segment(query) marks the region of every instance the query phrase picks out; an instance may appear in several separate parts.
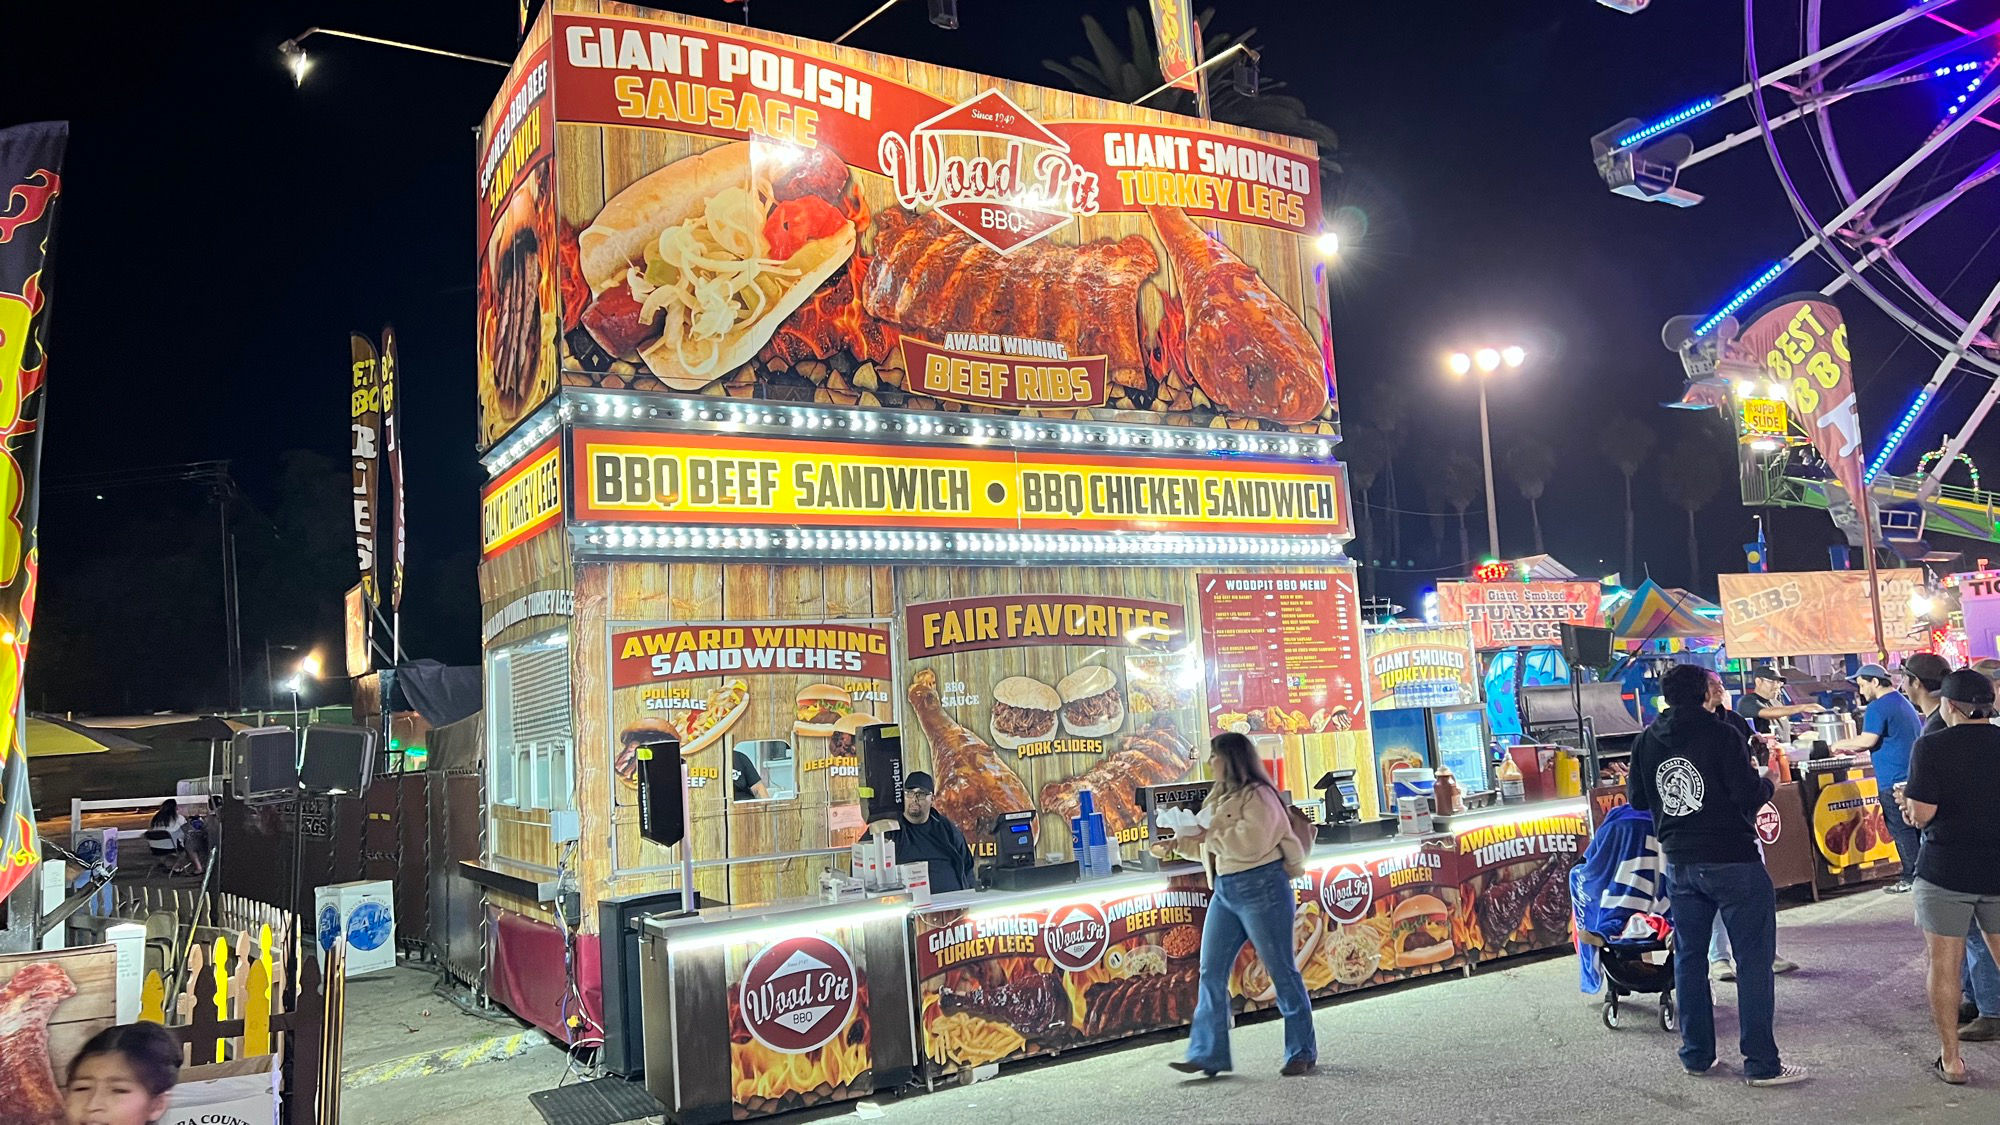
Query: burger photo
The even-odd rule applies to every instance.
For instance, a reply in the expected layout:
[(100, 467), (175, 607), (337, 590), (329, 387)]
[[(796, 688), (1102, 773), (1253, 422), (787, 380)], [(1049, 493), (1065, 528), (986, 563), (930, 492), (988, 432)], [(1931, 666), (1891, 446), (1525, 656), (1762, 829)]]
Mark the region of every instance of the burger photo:
[(991, 731), (995, 745), (1005, 750), (1014, 750), (1025, 744), (1051, 739), (1056, 733), (1059, 713), (1063, 707), (1063, 698), (1056, 689), (1031, 677), (1014, 676), (998, 681), (992, 693)]
[(1057, 685), (1062, 707), (1062, 723), (1068, 734), (1077, 737), (1102, 737), (1120, 729), (1125, 718), (1125, 705), (1114, 676), (1106, 667), (1087, 664), (1065, 676)]
[(1403, 901), (1392, 912), (1391, 948), (1395, 956), (1395, 968), (1410, 968), (1441, 963), (1455, 953), (1450, 912), (1443, 901), (1431, 894), (1417, 894)]
[(853, 708), (851, 696), (843, 687), (827, 684), (814, 684), (801, 689), (795, 699), (796, 712), (794, 730), (799, 735), (832, 735), (841, 719), (851, 713)]
[(885, 722), (872, 714), (861, 712), (854, 712), (841, 717), (834, 726), (829, 743), (830, 754), (837, 756), (859, 756), (859, 749), (857, 741), (859, 731), (865, 727)]

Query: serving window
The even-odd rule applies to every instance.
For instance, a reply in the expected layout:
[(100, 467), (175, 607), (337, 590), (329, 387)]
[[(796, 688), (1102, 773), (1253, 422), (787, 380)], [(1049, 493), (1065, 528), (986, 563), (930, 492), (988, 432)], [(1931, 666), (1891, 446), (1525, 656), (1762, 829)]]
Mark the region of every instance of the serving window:
[(554, 865), (548, 840), (549, 812), (575, 808), (574, 751), (568, 633), (560, 629), (514, 645), (494, 649), (486, 655), (488, 772), (490, 781), (492, 830), (489, 836), (494, 856), (540, 867)]

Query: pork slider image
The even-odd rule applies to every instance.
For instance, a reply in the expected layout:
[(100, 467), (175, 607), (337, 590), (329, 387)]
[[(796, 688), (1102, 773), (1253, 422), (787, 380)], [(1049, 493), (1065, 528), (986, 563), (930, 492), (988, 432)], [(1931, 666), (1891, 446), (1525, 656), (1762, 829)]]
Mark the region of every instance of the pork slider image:
[(1015, 676), (998, 681), (992, 692), (991, 731), (995, 745), (1005, 750), (1014, 750), (1025, 744), (1050, 739), (1055, 735), (1063, 699), (1053, 687), (1031, 677)]
[(1114, 676), (1106, 667), (1087, 665), (1073, 671), (1059, 682), (1058, 689), (1062, 703), (1063, 726), (1074, 737), (1102, 737), (1119, 729), (1124, 721), (1125, 703)]

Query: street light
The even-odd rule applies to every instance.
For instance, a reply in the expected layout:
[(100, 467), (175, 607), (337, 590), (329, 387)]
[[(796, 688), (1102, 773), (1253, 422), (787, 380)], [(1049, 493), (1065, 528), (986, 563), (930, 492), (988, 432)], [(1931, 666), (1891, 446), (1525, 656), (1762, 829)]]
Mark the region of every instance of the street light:
[(1518, 369), (1525, 361), (1527, 353), (1520, 345), (1507, 345), (1502, 347), (1481, 347), (1470, 352), (1454, 352), (1447, 358), (1447, 367), (1456, 376), (1464, 377), (1477, 368), (1479, 375), (1478, 381), (1484, 486), (1489, 536), (1489, 554), (1497, 560), (1500, 556), (1497, 514), (1486, 385), (1486, 378), (1504, 367)]
[(1328, 258), (1337, 257), (1340, 251), (1340, 241), (1339, 234), (1334, 231), (1328, 231), (1318, 236), (1315, 243), (1318, 253), (1322, 256)]
[(279, 684), (280, 689), (290, 693), (293, 702), (294, 722), (294, 730), (302, 729), (301, 714), (302, 716), (301, 697), (307, 679), (317, 680), (323, 667), (319, 656), (315, 650), (302, 658), (293, 676)]
[(444, 57), (508, 68), (511, 64), (505, 61), (340, 30), (317, 27), (310, 27), (298, 35), (281, 43), (278, 47), (287, 69), (294, 79), (295, 87), (300, 86), (312, 63), (301, 44), (313, 35), (324, 35)]

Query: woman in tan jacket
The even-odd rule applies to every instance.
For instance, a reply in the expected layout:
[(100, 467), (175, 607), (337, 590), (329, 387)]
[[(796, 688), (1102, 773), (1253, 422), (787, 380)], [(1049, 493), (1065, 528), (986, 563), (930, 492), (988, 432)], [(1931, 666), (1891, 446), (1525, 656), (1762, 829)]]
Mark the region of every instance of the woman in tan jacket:
[(1316, 1067), (1316, 1042), (1309, 997), (1292, 955), (1295, 897), (1290, 878), (1303, 872), (1303, 849), (1292, 832), (1288, 811), (1245, 735), (1227, 732), (1212, 739), (1208, 770), (1215, 783), (1203, 807), (1211, 819), (1205, 830), (1180, 833), (1157, 847), (1204, 863), (1212, 888), (1200, 949), (1199, 993), (1185, 1061), (1168, 1064), (1176, 1071), (1209, 1075), (1231, 1070), (1228, 980), (1241, 947), (1248, 939), (1275, 984), (1277, 1005), (1284, 1018), (1285, 1060), (1280, 1073), (1288, 1077), (1311, 1073)]

